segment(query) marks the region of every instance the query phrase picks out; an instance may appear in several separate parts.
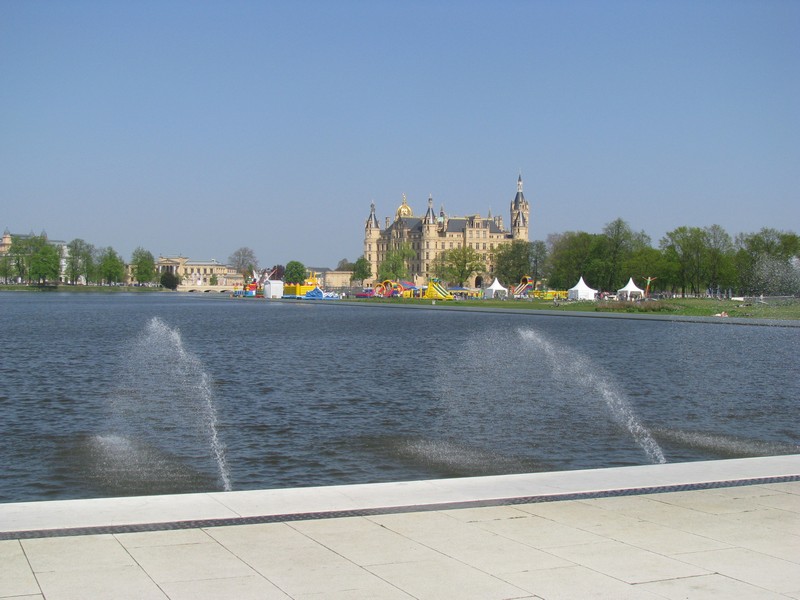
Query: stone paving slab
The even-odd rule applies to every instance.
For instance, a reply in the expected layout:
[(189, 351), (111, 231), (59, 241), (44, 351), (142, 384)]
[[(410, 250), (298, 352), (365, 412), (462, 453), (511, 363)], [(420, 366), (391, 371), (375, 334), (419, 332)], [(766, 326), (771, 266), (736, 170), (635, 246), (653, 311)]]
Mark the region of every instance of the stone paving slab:
[[(550, 474), (542, 481), (521, 476), (386, 485), (304, 489), (295, 508), (325, 511), (324, 499), (339, 509), (378, 508), (378, 498), (392, 500), (387, 510), (326, 518), (294, 518), (275, 522), (184, 527), (185, 521), (168, 521), (181, 516), (169, 500), (188, 510), (190, 519), (234, 512), (230, 505), (271, 507), (280, 514), (295, 491), (284, 490), (270, 503), (270, 492), (238, 492), (252, 498), (235, 500), (208, 511), (217, 494), (131, 499), (69, 501), (56, 507), (60, 522), (46, 514), (48, 502), (0, 506), (0, 592), (0, 598), (69, 599), (73, 598), (244, 599), (425, 599), (700, 598), (800, 598), (800, 455), (794, 456)], [(135, 515), (134, 506), (142, 507), (145, 519), (164, 519), (162, 530), (128, 532), (110, 527), (107, 532), (61, 536), (57, 532), (99, 521), (90, 509), (98, 510), (119, 525)], [(25, 537), (35, 523), (47, 525), (41, 536)], [(552, 489), (569, 490), (568, 497), (559, 491), (544, 499), (531, 492), (550, 494)], [(627, 493), (603, 495), (597, 492), (613, 492), (616, 483)], [(672, 481), (673, 491), (651, 491)], [(576, 484), (580, 474), (587, 476), (584, 490)], [(498, 493), (514, 490), (503, 504)], [(200, 500), (195, 513), (191, 500)], [(71, 518), (67, 506), (77, 511)], [(420, 498), (411, 493), (418, 486)]]
[(694, 488), (705, 485), (727, 486), (739, 481), (752, 481), (795, 476), (800, 472), (800, 455), (781, 456), (570, 471), (437, 480), (283, 489), (98, 499), (11, 503), (0, 504), (0, 539), (7, 539), (12, 532), (102, 528), (164, 523), (217, 521), (223, 522), (237, 519), (275, 517), (280, 521), (293, 514), (301, 518), (337, 516), (350, 512), (377, 510), (387, 511), (457, 507), (484, 504), (553, 500), (563, 498), (644, 493), (649, 489), (659, 492)]

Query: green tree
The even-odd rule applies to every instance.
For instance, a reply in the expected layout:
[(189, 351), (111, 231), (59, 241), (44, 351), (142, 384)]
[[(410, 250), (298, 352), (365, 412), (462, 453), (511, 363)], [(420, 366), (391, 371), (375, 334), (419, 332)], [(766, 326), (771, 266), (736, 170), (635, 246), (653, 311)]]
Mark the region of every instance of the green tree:
[(585, 281), (590, 285), (596, 285), (596, 268), (590, 268), (592, 259), (596, 236), (583, 231), (575, 232), (569, 231), (562, 234), (549, 236), (550, 253), (549, 260), (549, 288), (554, 289), (567, 289), (575, 285), (581, 276), (585, 276)]
[(391, 280), (399, 280), (408, 278), (408, 268), (407, 263), (415, 258), (416, 254), (407, 241), (395, 249), (387, 251), (384, 260), (379, 264), (377, 277), (380, 281)]
[(433, 260), (430, 264), (430, 270), (434, 277), (442, 281), (446, 281), (448, 279), (448, 275), (446, 257), (446, 252), (443, 251), (436, 254)]
[(365, 279), (369, 279), (372, 275), (371, 264), (363, 255), (358, 258), (354, 264), (353, 273), (350, 278), (350, 282), (357, 281), (363, 282)]
[(758, 233), (742, 234), (737, 236), (734, 260), (737, 268), (740, 290), (745, 294), (791, 295), (799, 293), (798, 286), (798, 272), (797, 261), (800, 254), (800, 237), (792, 232), (784, 232), (764, 227)]
[(178, 277), (174, 273), (168, 272), (164, 272), (160, 278), (160, 282), (163, 287), (172, 290), (176, 290), (180, 282)]
[(98, 250), (97, 265), (97, 271), (99, 279), (107, 284), (113, 284), (122, 282), (125, 275), (125, 266), (124, 262), (117, 252), (111, 246)]
[(531, 262), (530, 269), (530, 274), (533, 279), (534, 284), (542, 279), (546, 276), (546, 269), (548, 254), (547, 247), (544, 241), (538, 240), (531, 242), (530, 251), (530, 258)]
[(34, 243), (33, 250), (30, 259), (29, 276), (31, 280), (41, 283), (52, 282), (57, 281), (60, 273), (61, 259), (61, 255), (57, 248), (47, 242), (42, 238), (38, 238), (38, 243)]
[(734, 256), (734, 246), (730, 235), (720, 225), (713, 225), (704, 229), (704, 240), (706, 248), (703, 269), (707, 287), (713, 291), (722, 290), (734, 286), (736, 282)]
[(668, 265), (668, 274), (674, 290), (680, 289), (682, 295), (686, 295), (687, 289), (694, 294), (700, 293), (704, 287), (702, 282), (703, 268), (705, 256), (705, 236), (703, 230), (697, 227), (690, 227), (682, 226), (667, 233), (660, 244)]
[(307, 276), (307, 270), (304, 264), (298, 261), (289, 261), (286, 265), (284, 273), (284, 281), (288, 283), (303, 283)]
[(65, 274), (68, 282), (75, 284), (82, 277), (87, 284), (92, 278), (94, 269), (94, 258), (95, 250), (93, 246), (81, 239), (74, 239), (67, 244), (67, 250), (66, 269)]
[(135, 280), (140, 283), (149, 283), (155, 280), (156, 275), (155, 260), (152, 253), (141, 247), (137, 247), (133, 252), (131, 259), (132, 275)]
[(0, 256), (0, 279), (2, 279), (4, 283), (8, 283), (13, 276), (14, 272), (13, 263), (10, 255), (4, 254)]
[(597, 284), (609, 291), (618, 289), (627, 282), (627, 277), (622, 271), (623, 262), (631, 255), (634, 235), (628, 224), (620, 217), (604, 226), (599, 246), (600, 256), (595, 256), (601, 260), (602, 276), (597, 280)]
[(633, 250), (623, 264), (623, 270), (631, 276), (640, 279), (647, 279), (648, 277), (652, 279), (652, 283), (649, 291), (653, 291), (657, 289), (665, 289), (668, 283), (666, 277), (667, 270), (663, 253), (659, 250), (648, 245), (640, 245)]
[(479, 273), (484, 271), (486, 267), (479, 253), (473, 248), (467, 246), (463, 246), (448, 250), (442, 254), (445, 267), (444, 279), (450, 283), (455, 283), (461, 286), (475, 273)]
[(248, 247), (241, 247), (235, 251), (228, 259), (229, 265), (246, 278), (251, 277), (254, 272), (258, 270), (258, 261), (253, 250)]
[(501, 281), (509, 285), (514, 284), (521, 281), (522, 277), (530, 275), (531, 259), (531, 243), (520, 240), (515, 240), (511, 244), (503, 246), (496, 250), (494, 258), (495, 270), (495, 276)]
[(29, 281), (29, 272), (30, 258), (33, 251), (31, 243), (31, 238), (25, 238), (17, 236), (13, 236), (11, 246), (8, 252), (11, 259), (13, 270), (19, 281)]
[(61, 255), (58, 248), (48, 243), (45, 233), (38, 236), (32, 234), (26, 237), (13, 236), (11, 246), (8, 252), (11, 268), (21, 281), (33, 282), (57, 281), (61, 270)]

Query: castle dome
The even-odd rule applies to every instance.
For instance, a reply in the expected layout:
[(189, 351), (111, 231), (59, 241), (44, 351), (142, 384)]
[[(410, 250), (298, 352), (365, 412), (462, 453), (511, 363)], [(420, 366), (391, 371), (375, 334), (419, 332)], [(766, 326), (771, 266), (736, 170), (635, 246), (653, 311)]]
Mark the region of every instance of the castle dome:
[(396, 218), (410, 217), (413, 216), (413, 212), (411, 208), (407, 203), (405, 194), (403, 194), (402, 204), (398, 208), (396, 212)]

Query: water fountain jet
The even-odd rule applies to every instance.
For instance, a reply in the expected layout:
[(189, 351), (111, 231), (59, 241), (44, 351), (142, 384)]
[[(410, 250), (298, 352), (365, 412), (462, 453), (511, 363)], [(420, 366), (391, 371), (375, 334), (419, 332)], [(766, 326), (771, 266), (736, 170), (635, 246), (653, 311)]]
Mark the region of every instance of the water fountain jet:
[(625, 428), (653, 463), (665, 463), (666, 459), (661, 448), (650, 432), (638, 419), (623, 393), (614, 386), (609, 376), (603, 373), (590, 359), (574, 349), (556, 345), (539, 332), (529, 329), (519, 329), (518, 332), (523, 341), (531, 344), (542, 352), (549, 362), (554, 376), (561, 380), (563, 385), (573, 385), (584, 389), (592, 397), (600, 397), (607, 407), (613, 420)]
[[(224, 445), (220, 439), (214, 397), (209, 377), (200, 359), (185, 348), (179, 331), (170, 327), (155, 316), (147, 324), (144, 331), (134, 342), (127, 357), (126, 366), (117, 387), (117, 393), (111, 397), (112, 428), (119, 439), (125, 440), (129, 448), (159, 448), (169, 455), (189, 461), (199, 468), (209, 460), (214, 464), (223, 490), (228, 491), (232, 489), (229, 470), (226, 462)], [(112, 445), (99, 444), (98, 448), (109, 447), (119, 454), (126, 444), (117, 443)], [(142, 465), (153, 470), (158, 476), (159, 461), (145, 461)], [(175, 477), (170, 470), (162, 470), (165, 478)]]

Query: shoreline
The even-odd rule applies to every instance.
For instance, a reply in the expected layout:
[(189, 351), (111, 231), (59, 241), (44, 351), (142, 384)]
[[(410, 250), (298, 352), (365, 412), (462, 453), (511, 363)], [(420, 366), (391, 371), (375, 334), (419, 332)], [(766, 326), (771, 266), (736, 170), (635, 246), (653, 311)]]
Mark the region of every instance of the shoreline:
[[(720, 313), (736, 312), (743, 305), (728, 305), (735, 301), (698, 298), (678, 298), (662, 301), (675, 308), (671, 311), (636, 311), (627, 306), (616, 307), (604, 305), (602, 310), (591, 310), (591, 305), (584, 302), (563, 303), (559, 308), (543, 302), (538, 303), (522, 300), (486, 300), (438, 301), (414, 299), (360, 299), (321, 300), (297, 298), (248, 298), (236, 300), (248, 302), (294, 303), (368, 307), (378, 307), (495, 313), (588, 318), (610, 318), (636, 320), (645, 320), (787, 327), (800, 327), (800, 299), (781, 297), (781, 301), (792, 304), (778, 316), (748, 313), (744, 315), (715, 316)], [(88, 294), (158, 294), (167, 293), (174, 296), (231, 301), (229, 295), (218, 292), (175, 292), (161, 288), (129, 286), (64, 286), (41, 288), (14, 285), (0, 287), (0, 294), (9, 293)], [(780, 310), (784, 307), (764, 303), (763, 305), (744, 305), (754, 310)], [(712, 314), (690, 314), (701, 309)]]
[(800, 327), (800, 316), (796, 319), (778, 319), (763, 317), (722, 317), (673, 314), (618, 312), (608, 311), (592, 311), (564, 310), (522, 307), (506, 308), (499, 306), (478, 306), (479, 301), (451, 302), (439, 302), (435, 304), (388, 302), (363, 302), (346, 300), (328, 301), (280, 298), (282, 299), (263, 299), (267, 303), (298, 303), (314, 305), (332, 305), (357, 307), (473, 312), (478, 313), (515, 314), (531, 316), (621, 319), (695, 323), (739, 325), (770, 327)]

